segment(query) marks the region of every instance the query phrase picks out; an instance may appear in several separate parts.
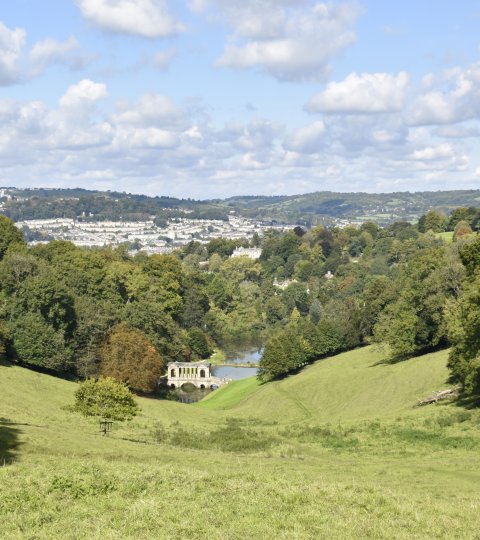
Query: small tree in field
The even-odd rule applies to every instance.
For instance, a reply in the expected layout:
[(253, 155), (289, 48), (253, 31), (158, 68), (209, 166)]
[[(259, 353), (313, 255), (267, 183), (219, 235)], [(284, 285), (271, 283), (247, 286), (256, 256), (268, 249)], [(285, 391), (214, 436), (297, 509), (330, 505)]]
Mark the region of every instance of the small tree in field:
[(75, 401), (74, 410), (86, 416), (95, 416), (110, 420), (124, 421), (132, 418), (138, 413), (138, 406), (133, 395), (125, 384), (117, 381), (110, 377), (96, 379), (88, 379), (80, 385), (75, 394)]

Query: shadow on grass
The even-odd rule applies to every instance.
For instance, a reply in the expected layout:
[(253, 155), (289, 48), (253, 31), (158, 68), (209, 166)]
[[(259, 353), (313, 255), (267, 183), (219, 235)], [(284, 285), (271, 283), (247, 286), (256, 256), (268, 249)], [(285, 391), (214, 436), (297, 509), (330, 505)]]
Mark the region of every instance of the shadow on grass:
[(22, 431), (17, 427), (17, 424), (13, 423), (6, 419), (0, 417), (0, 466), (6, 465), (12, 463), (15, 459), (18, 453), (19, 448), (21, 444), (19, 440), (19, 435)]
[(384, 365), (394, 365), (400, 363), (405, 362), (414, 358), (416, 357), (414, 356), (394, 356), (396, 357), (391, 357), (385, 358), (374, 363), (369, 367), (375, 367)]
[(456, 406), (469, 410), (480, 408), (480, 396), (476, 395), (477, 396), (464, 396), (460, 395), (460, 396), (455, 402)]
[(0, 356), (0, 366), (5, 367), (11, 367), (12, 365), (12, 363), (7, 360), (5, 356), (1, 355)]
[(370, 367), (375, 367), (385, 365), (393, 365), (415, 359), (415, 358), (443, 350), (445, 349), (445, 345), (441, 344), (434, 347), (426, 347), (417, 351), (417, 352), (410, 354), (399, 355), (393, 356), (389, 356), (372, 364)]

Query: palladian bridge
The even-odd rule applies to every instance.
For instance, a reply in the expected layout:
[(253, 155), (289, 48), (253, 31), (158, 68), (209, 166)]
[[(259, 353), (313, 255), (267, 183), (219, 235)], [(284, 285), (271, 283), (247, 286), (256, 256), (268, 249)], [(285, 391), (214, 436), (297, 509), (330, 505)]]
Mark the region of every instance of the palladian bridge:
[(200, 389), (204, 389), (208, 388), (213, 389), (229, 383), (232, 379), (224, 378), (214, 377), (211, 372), (211, 363), (207, 362), (168, 362), (167, 384), (171, 388), (181, 388), (182, 385), (189, 383)]

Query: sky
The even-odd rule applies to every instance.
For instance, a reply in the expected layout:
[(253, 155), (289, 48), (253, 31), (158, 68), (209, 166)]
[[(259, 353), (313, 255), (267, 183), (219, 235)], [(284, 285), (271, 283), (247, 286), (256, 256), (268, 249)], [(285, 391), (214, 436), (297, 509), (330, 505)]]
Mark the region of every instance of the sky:
[(480, 1), (422, 0), (364, 0), (323, 2), (302, 0), (5, 0), (0, 3), (0, 185), (22, 187), (78, 187), (199, 199), (222, 198), (237, 195), (283, 195), (318, 191), (367, 192), (424, 191), (480, 188)]

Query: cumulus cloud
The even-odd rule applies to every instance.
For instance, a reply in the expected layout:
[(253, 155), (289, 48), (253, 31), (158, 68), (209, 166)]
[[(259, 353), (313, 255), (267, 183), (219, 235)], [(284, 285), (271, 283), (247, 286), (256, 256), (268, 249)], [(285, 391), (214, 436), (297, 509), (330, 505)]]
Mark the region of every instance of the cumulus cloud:
[(230, 0), (198, 0), (193, 3), (193, 7), (198, 10), (214, 8), (217, 19), (220, 12), (232, 28), (232, 33), (228, 38), (223, 54), (216, 62), (216, 66), (239, 69), (256, 67), (278, 79), (286, 81), (301, 80), (323, 80), (330, 70), (330, 61), (355, 41), (354, 24), (360, 12), (356, 3), (338, 4), (317, 3), (313, 5), (306, 1), (278, 0), (266, 0), (262, 2), (255, 0), (247, 0), (241, 3)]
[(284, 142), (284, 147), (288, 150), (294, 151), (300, 153), (304, 153), (308, 154), (317, 152), (325, 145), (324, 137), (326, 130), (325, 125), (323, 121), (318, 121), (294, 131)]
[(183, 30), (182, 24), (170, 13), (166, 0), (75, 0), (83, 16), (97, 26), (105, 30), (117, 33), (137, 35), (146, 38), (161, 38), (174, 35)]
[(396, 154), (409, 144), (420, 145), (425, 141), (409, 143), (409, 130), (398, 115), (334, 115), (326, 117), (326, 121), (332, 140), (343, 148), (349, 156), (356, 155), (366, 152), (377, 152), (382, 156), (389, 152)]
[(49, 38), (35, 43), (30, 52), (29, 55), (32, 66), (32, 76), (37, 76), (42, 74), (50, 65), (57, 64), (64, 65), (73, 70), (82, 69), (87, 64), (88, 60), (86, 56), (79, 53), (80, 46), (75, 36), (70, 36), (66, 41), (62, 42)]
[(359, 114), (384, 113), (400, 111), (404, 105), (409, 83), (409, 75), (405, 72), (401, 72), (396, 75), (384, 73), (351, 73), (342, 82), (330, 82), (323, 92), (313, 97), (306, 105), (306, 110), (310, 112), (338, 113)]
[(447, 159), (452, 158), (455, 154), (455, 150), (453, 145), (449, 143), (444, 143), (439, 145), (426, 147), (419, 150), (414, 151), (412, 155), (412, 159), (417, 160), (430, 160)]
[(41, 75), (52, 65), (63, 65), (72, 70), (79, 70), (85, 67), (91, 59), (81, 52), (80, 45), (75, 36), (71, 36), (64, 42), (49, 38), (36, 42), (29, 51), (25, 50), (27, 34), (23, 28), (10, 29), (0, 21), (0, 86), (27, 82)]
[[(480, 117), (480, 61), (464, 69), (457, 68), (446, 71), (437, 83), (437, 88), (433, 88), (425, 93), (419, 94), (408, 110), (406, 116), (407, 122), (411, 125), (425, 125), (452, 124)], [(431, 79), (430, 86), (435, 85), (435, 79)]]
[(446, 170), (461, 172), (468, 170), (469, 162), (469, 156), (459, 148), (450, 143), (442, 143), (415, 150), (410, 157), (413, 162), (418, 162), (421, 169), (425, 169), (445, 171)]
[(4, 183), (18, 184), (19, 177), (24, 184), (49, 185), (54, 177), (57, 185), (81, 184), (87, 187), (205, 198), (250, 193), (268, 193), (272, 194), (304, 192), (326, 189), (334, 190), (437, 189), (448, 182), (467, 188), (479, 180), (474, 176), (479, 162), (469, 163), (474, 151), (462, 140), (444, 141), (429, 127), (406, 127), (401, 114), (329, 114), (322, 119), (289, 132), (283, 124), (267, 119), (257, 119), (246, 122), (235, 120), (216, 126), (205, 110), (200, 115), (198, 108), (185, 106), (164, 95), (148, 93), (134, 101), (98, 104), (109, 95), (105, 84), (84, 79), (66, 89), (55, 108), (38, 101), (20, 103), (13, 100), (0, 100), (0, 175)]
[(96, 83), (88, 79), (84, 79), (78, 83), (70, 86), (67, 90), (65, 94), (61, 97), (59, 102), (61, 107), (72, 109), (91, 105), (102, 99), (106, 98), (108, 94), (106, 85), (102, 83)]
[(9, 85), (18, 82), (20, 78), (19, 63), (26, 40), (26, 30), (19, 28), (12, 30), (0, 21), (0, 85)]
[(227, 123), (223, 132), (218, 133), (221, 140), (230, 142), (233, 148), (242, 151), (254, 151), (258, 152), (267, 150), (272, 146), (275, 140), (281, 133), (283, 128), (281, 124), (265, 120), (255, 120), (246, 124), (235, 122)]
[(127, 124), (139, 127), (150, 127), (180, 131), (187, 128), (188, 122), (185, 114), (169, 97), (158, 94), (148, 93), (140, 97), (137, 103), (132, 104), (128, 102), (118, 104), (118, 110), (113, 116), (113, 122), (120, 124)]
[(137, 128), (130, 126), (122, 126), (122, 128), (118, 129), (112, 145), (120, 146), (126, 148), (173, 148), (179, 146), (179, 139), (178, 135), (169, 131), (151, 127), (149, 128)]

